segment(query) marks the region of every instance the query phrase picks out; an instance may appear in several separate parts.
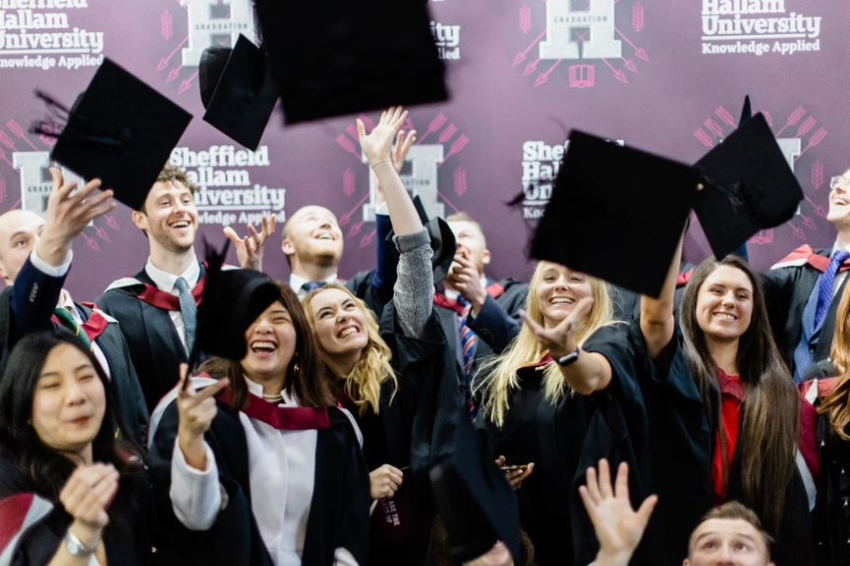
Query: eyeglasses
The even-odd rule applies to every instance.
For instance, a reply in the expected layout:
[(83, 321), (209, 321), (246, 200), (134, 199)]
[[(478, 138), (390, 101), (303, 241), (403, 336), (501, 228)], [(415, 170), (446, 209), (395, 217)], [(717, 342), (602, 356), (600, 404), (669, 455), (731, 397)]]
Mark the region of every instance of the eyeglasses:
[(830, 181), (830, 190), (833, 190), (840, 186), (841, 187), (846, 189), (850, 189), (850, 176), (846, 175), (832, 177)]

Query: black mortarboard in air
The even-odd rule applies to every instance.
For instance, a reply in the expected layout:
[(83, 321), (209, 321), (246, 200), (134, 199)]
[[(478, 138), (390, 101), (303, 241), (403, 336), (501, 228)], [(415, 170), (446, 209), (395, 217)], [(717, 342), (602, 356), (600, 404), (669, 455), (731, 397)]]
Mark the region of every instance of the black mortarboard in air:
[(459, 562), (469, 561), (488, 552), (497, 541), (502, 541), (512, 554), (516, 563), (520, 561), (520, 531), (517, 499), (502, 472), (488, 452), (483, 432), (473, 428), (465, 411), (456, 411), (454, 436), (447, 457), (431, 468), (430, 477), (438, 514), (446, 527), (452, 558)]
[(703, 177), (706, 188), (698, 194), (694, 208), (715, 256), (721, 258), (737, 249), (760, 230), (775, 227), (791, 219), (797, 210), (804, 194), (763, 115), (758, 113), (744, 122), (729, 136), (700, 159), (696, 165)]
[(206, 259), (207, 270), (203, 296), (198, 310), (195, 342), (190, 359), (190, 371), (202, 352), (210, 355), (238, 361), (244, 358), (247, 353), (245, 334), (250, 326), (271, 304), (280, 299), (280, 289), (269, 277), (258, 271), (247, 269), (221, 269), (229, 246), (229, 240), (220, 253), (207, 246)]
[(285, 121), (289, 124), (385, 108), (394, 105), (410, 105), (443, 101), (448, 98), (444, 77), (444, 66), (437, 53), (426, 2), (419, 0), (363, 0), (357, 3), (346, 0), (331, 0), (323, 2), (281, 2), (277, 0), (257, 0), (256, 4), (263, 35), (263, 44), (268, 47), (283, 106)]
[[(85, 179), (101, 178), (103, 188), (113, 189), (116, 198), (134, 210), (141, 210), (148, 193), (192, 118), (189, 113), (109, 59), (105, 59), (87, 88), (68, 113), (67, 121), (51, 153), (51, 158)], [(54, 136), (60, 125), (44, 121), (35, 126), (35, 131)], [(55, 111), (67, 112), (62, 105), (46, 95), (38, 93)]]
[(658, 296), (695, 197), (700, 176), (693, 167), (573, 130), (569, 137), (569, 146), (557, 175), (550, 200), (533, 236), (530, 254), (533, 258), (555, 262), (649, 296)]
[(272, 72), (265, 49), (256, 46), (241, 33), (234, 48), (211, 47), (204, 51), (199, 66), (201, 97), (206, 110), (203, 119), (237, 142), (252, 150), (256, 150), (278, 99), (278, 91), (272, 76)]

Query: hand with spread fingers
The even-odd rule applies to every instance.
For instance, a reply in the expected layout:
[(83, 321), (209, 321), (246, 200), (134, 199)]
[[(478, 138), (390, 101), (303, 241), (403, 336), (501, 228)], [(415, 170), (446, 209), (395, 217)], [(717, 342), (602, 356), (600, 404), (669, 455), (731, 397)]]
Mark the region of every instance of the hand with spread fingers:
[[(416, 130), (410, 130), (408, 133), (403, 130), (399, 130), (396, 136), (391, 152), (391, 160), (396, 173), (400, 174), (412, 145), (416, 143)], [(378, 176), (373, 173), (376, 189), (376, 198), (379, 203), (385, 201)]]
[(579, 487), (580, 496), (594, 526), (595, 533), (600, 544), (600, 549), (595, 562), (595, 566), (626, 566), (635, 550), (639, 544), (658, 499), (655, 495), (648, 497), (637, 511), (633, 510), (629, 497), (628, 480), (628, 464), (621, 463), (612, 489), (608, 460), (601, 459), (598, 468), (598, 480), (596, 470), (592, 467), (587, 470), (587, 485)]
[(393, 159), (393, 141), (401, 126), (407, 118), (408, 114), (401, 106), (396, 106), (382, 112), (379, 122), (371, 132), (367, 134), (362, 120), (357, 119), (357, 129), (361, 148), (369, 163), (373, 169), (378, 165), (385, 162), (395, 167)]
[(109, 522), (108, 509), (116, 494), (119, 486), (119, 474), (111, 464), (95, 463), (95, 464), (78, 466), (71, 475), (59, 495), (59, 499), (66, 511), (74, 520), (69, 528), (70, 532), (88, 548), (96, 548), (100, 543), (102, 531)]
[(504, 455), (500, 455), (496, 460), (496, 465), (503, 469), (505, 474), (505, 478), (509, 483), (511, 488), (515, 491), (521, 488), (523, 483), (533, 472), (535, 464), (533, 463), (529, 463), (525, 465), (513, 467), (514, 466), (507, 466), (507, 460)]
[(530, 327), (538, 341), (547, 349), (552, 357), (556, 359), (576, 351), (577, 345), (575, 338), (575, 331), (589, 314), (593, 306), (593, 298), (585, 297), (578, 301), (568, 316), (557, 325), (551, 328), (546, 328), (532, 319), (524, 310), (520, 310), (520, 315), (525, 324)]
[(371, 498), (374, 500), (393, 497), (403, 482), (403, 472), (399, 469), (389, 464), (385, 464), (370, 472), (370, 488)]
[(276, 232), (277, 218), (273, 214), (269, 216), (263, 215), (261, 222), (261, 231), (257, 231), (253, 224), (248, 225), (248, 235), (243, 237), (238, 236), (234, 229), (228, 226), (223, 229), (225, 235), (233, 245), (236, 251), (239, 264), (243, 269), (252, 269), (258, 271), (262, 271), (264, 247), (270, 236)]
[(36, 249), (39, 257), (50, 265), (59, 266), (65, 262), (73, 241), (91, 221), (113, 210), (116, 205), (112, 199), (113, 191), (106, 190), (98, 194), (94, 193), (102, 186), (99, 179), (92, 180), (77, 192), (77, 183), (66, 183), (60, 169), (51, 166), (50, 171), (53, 182), (53, 190), (48, 198), (44, 227)]
[(229, 380), (225, 378), (199, 391), (195, 391), (194, 387), (188, 379), (188, 368), (187, 364), (181, 364), (180, 371), (181, 377), (178, 387), (177, 403), (179, 415), (178, 444), (188, 465), (198, 470), (205, 470), (207, 466), (206, 457), (206, 449), (204, 443), (204, 434), (210, 427), (217, 412), (215, 397), (222, 390), (229, 385)]

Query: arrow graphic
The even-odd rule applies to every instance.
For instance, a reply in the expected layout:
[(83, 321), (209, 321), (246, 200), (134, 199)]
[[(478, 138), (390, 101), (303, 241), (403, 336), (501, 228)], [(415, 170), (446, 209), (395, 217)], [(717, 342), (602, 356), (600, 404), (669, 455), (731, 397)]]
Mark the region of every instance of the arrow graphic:
[(612, 72), (617, 80), (625, 84), (628, 83), (628, 79), (626, 75), (621, 70), (616, 68), (607, 61), (606, 59), (602, 59), (603, 63), (605, 63)]
[(516, 66), (525, 61), (529, 53), (546, 34), (546, 29), (545, 29), (535, 38), (534, 38), (526, 48), (518, 52), (513, 61), (513, 66)]
[(648, 56), (644, 49), (638, 47), (624, 34), (618, 29), (620, 28), (615, 27), (615, 32), (629, 45), (633, 48), (637, 57), (645, 61), (649, 60)]
[(806, 111), (800, 104), (795, 110), (789, 117), (786, 123), (783, 127), (778, 133), (777, 131), (776, 137), (780, 137), (783, 132), (789, 127), (798, 123), (801, 118), (805, 115)]
[(622, 58), (625, 68), (626, 68), (634, 73), (638, 74), (638, 69), (634, 63), (630, 58)]
[(161, 59), (156, 68), (156, 72), (159, 73), (169, 66), (170, 61), (183, 46), (187, 43), (188, 39), (188, 34), (170, 54), (165, 57)]
[(198, 69), (193, 74), (183, 81), (178, 89), (178, 94), (182, 94), (190, 88), (192, 82), (198, 75)]
[(539, 75), (536, 79), (534, 85), (535, 88), (538, 88), (547, 82), (552, 72), (559, 66), (563, 59), (558, 59), (552, 66), (544, 72)]
[(352, 215), (370, 198), (368, 192), (364, 197), (360, 199), (357, 204), (355, 204), (353, 208), (341, 216), (339, 218), (339, 225), (344, 226), (348, 224), (351, 220)]
[(36, 147), (25, 135), (25, 133), (21, 126), (13, 119), (9, 119), (6, 124), (7, 128), (17, 137), (23, 140), (34, 150), (39, 151)]
[(359, 249), (363, 249), (367, 247), (374, 241), (376, 234), (376, 230), (374, 230), (362, 238), (359, 245)]

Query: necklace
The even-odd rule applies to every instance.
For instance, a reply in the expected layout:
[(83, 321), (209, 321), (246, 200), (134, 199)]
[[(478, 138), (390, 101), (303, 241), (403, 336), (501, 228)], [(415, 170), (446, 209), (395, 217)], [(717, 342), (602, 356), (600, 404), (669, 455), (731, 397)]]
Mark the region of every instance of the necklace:
[(277, 403), (282, 401), (282, 394), (278, 393), (280, 394), (273, 395), (269, 395), (263, 394), (262, 396), (264, 400), (271, 402)]

